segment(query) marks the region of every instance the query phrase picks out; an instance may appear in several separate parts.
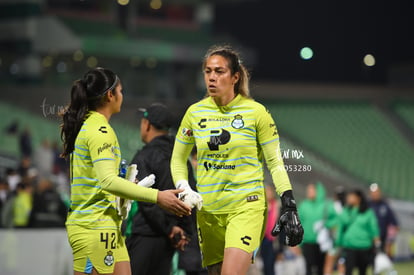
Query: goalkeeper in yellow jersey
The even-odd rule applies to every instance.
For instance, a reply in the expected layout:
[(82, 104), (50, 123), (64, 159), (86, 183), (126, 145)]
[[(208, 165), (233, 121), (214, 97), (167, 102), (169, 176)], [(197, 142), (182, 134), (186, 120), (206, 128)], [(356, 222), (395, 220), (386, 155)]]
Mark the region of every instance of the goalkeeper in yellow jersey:
[(117, 197), (134, 200), (156, 203), (161, 207), (180, 216), (190, 214), (191, 209), (175, 196), (182, 190), (171, 190), (159, 191), (155, 189), (147, 188), (138, 185), (152, 185), (154, 177), (147, 178), (145, 183), (141, 182), (136, 184), (118, 176), (121, 154), (116, 134), (109, 124), (111, 116), (120, 111), (123, 99), (121, 80), (109, 69), (95, 68), (86, 73), (83, 78), (74, 82), (71, 91), (71, 101), (64, 114), (61, 133), (64, 144), (63, 157), (70, 159), (71, 175), (71, 203), (66, 223), (69, 242), (73, 251), (74, 275), (87, 274), (131, 274), (130, 264), (125, 242), (120, 230), (122, 218), (118, 213), (125, 213), (124, 209), (116, 209), (125, 206), (117, 205)]
[[(271, 173), (276, 190), (281, 197), (282, 207), (279, 220), (275, 224), (272, 234), (277, 235), (283, 231), (286, 237), (285, 243), (293, 247), (302, 241), (303, 231), (298, 215), (291, 185), (280, 154), (279, 137), (274, 120), (264, 106), (250, 98), (248, 85), (249, 77), (247, 70), (241, 62), (238, 53), (228, 46), (213, 46), (208, 50), (202, 65), (207, 93), (207, 97), (189, 107), (184, 116), (177, 134), (171, 162), (171, 170), (176, 187), (186, 190), (178, 195), (186, 204), (199, 209), (197, 216), (203, 260), (203, 265), (207, 267), (210, 275), (229, 274), (245, 274), (261, 242), (266, 219), (266, 200), (263, 179), (263, 164), (265, 160)], [(198, 193), (189, 188), (186, 161), (194, 145), (197, 149), (197, 185)]]

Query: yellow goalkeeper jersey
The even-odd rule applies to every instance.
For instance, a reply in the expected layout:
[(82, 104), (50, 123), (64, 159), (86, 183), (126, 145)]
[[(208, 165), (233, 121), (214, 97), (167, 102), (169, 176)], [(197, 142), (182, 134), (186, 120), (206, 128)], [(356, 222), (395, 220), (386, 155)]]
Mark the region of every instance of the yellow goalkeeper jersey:
[[(91, 111), (84, 122), (76, 139), (74, 151), (71, 155), (71, 197), (70, 208), (67, 219), (66, 225), (78, 225), (90, 229), (119, 228), (121, 220), (117, 213), (116, 209), (115, 196), (102, 189), (97, 178), (93, 167), (96, 162), (103, 160), (110, 160), (115, 162), (114, 169), (120, 166), (121, 154), (116, 134), (103, 115), (95, 111)], [(114, 171), (117, 175), (119, 171)]]
[(261, 104), (251, 99), (238, 95), (227, 106), (218, 106), (210, 96), (190, 106), (183, 118), (177, 134), (171, 165), (172, 173), (175, 182), (182, 179), (186, 179), (187, 175), (182, 167), (182, 159), (191, 149), (195, 145), (197, 149), (197, 189), (203, 198), (203, 207), (201, 211), (220, 213), (229, 213), (249, 208), (265, 207), (264, 185), (263, 156), (265, 156), (277, 190), (279, 194), (291, 189), (290, 182), (284, 167), (279, 148), (279, 137), (275, 123), (268, 110)]

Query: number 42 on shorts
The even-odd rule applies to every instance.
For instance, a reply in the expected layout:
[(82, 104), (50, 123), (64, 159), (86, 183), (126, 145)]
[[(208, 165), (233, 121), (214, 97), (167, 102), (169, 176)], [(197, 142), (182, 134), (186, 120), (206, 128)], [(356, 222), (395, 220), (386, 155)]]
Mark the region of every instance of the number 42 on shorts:
[(117, 243), (116, 238), (116, 234), (117, 233), (113, 232), (111, 234), (108, 232), (100, 232), (100, 242), (104, 243), (105, 245), (105, 249), (109, 249), (108, 248), (112, 249), (116, 249), (116, 245)]

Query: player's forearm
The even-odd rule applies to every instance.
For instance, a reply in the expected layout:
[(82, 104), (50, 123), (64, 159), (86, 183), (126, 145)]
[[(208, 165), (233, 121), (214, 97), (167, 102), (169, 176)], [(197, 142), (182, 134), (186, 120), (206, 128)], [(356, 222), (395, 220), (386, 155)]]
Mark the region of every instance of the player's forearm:
[(174, 149), (172, 154), (170, 166), (171, 170), (171, 174), (175, 185), (179, 180), (188, 180), (188, 171), (187, 162), (188, 156), (189, 156), (193, 146), (192, 144), (184, 144), (176, 140), (175, 142)]
[(153, 203), (157, 203), (158, 190), (155, 189), (142, 187), (138, 185), (127, 180), (117, 176), (113, 167), (113, 161), (109, 160), (102, 160), (94, 163), (94, 167), (99, 181), (102, 189), (115, 195), (124, 198), (133, 200)]
[(283, 160), (280, 151), (278, 142), (272, 142), (262, 146), (263, 153), (269, 170), (272, 176), (273, 181), (278, 195), (282, 195), (285, 191), (292, 190), (292, 187), (287, 173), (285, 169)]

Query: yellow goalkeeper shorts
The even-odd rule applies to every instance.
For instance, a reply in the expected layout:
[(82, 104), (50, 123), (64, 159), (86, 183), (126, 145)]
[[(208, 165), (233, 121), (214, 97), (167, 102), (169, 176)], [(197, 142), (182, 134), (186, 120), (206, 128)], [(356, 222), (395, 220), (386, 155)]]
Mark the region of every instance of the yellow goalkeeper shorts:
[(100, 274), (113, 273), (114, 267), (117, 262), (129, 261), (129, 255), (125, 243), (125, 239), (121, 234), (120, 230), (112, 229), (89, 230), (79, 226), (69, 225), (67, 228), (69, 242), (72, 248), (73, 254), (73, 261), (74, 271), (82, 272), (87, 274), (91, 274), (94, 268)]
[(231, 213), (227, 214), (214, 214), (203, 212), (197, 212), (197, 218), (199, 233), (199, 238), (203, 259), (203, 266), (206, 267), (223, 261), (225, 248), (237, 248), (250, 253), (257, 251), (263, 238), (266, 219), (266, 210), (247, 209), (242, 212)]

